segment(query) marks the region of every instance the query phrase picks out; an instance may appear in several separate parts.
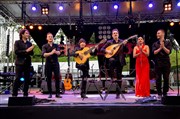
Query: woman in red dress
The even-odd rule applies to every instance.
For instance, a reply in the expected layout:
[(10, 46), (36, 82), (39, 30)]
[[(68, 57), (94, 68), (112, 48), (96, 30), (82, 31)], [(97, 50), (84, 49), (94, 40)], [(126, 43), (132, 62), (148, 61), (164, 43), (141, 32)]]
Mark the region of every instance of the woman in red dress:
[(136, 78), (135, 91), (135, 95), (138, 97), (149, 97), (150, 95), (150, 81), (149, 70), (150, 72), (149, 67), (149, 62), (148, 58), (149, 54), (149, 48), (148, 46), (144, 44), (144, 39), (141, 37), (139, 37), (137, 41), (137, 45), (134, 47), (133, 52), (133, 57), (136, 58)]

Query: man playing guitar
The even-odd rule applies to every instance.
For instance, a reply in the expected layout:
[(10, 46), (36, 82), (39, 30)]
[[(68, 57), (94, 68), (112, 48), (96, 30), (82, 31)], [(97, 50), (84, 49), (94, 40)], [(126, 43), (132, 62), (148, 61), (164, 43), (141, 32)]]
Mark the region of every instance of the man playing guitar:
[[(82, 71), (83, 75), (82, 74), (81, 89), (81, 98), (88, 98), (86, 95), (86, 87), (88, 75), (89, 69), (89, 60), (88, 58), (84, 64), (78, 64), (76, 61), (76, 68), (77, 68)], [(74, 52), (70, 55), (73, 55), (75, 57), (84, 57), (80, 55), (82, 54), (78, 54), (77, 51), (83, 50), (86, 46), (86, 42), (82, 37), (79, 41), (77, 48), (76, 46)]]
[[(109, 66), (110, 74), (109, 74), (112, 81), (114, 77), (114, 70), (116, 71), (116, 75), (118, 82), (117, 82), (119, 87), (121, 88), (121, 86), (122, 80), (121, 82), (122, 76), (122, 71), (123, 67), (126, 63), (125, 59), (125, 55), (124, 52), (128, 52), (128, 48), (126, 46), (127, 40), (122, 41), (124, 40), (119, 39), (119, 33), (118, 29), (113, 29), (112, 32), (112, 37), (113, 39), (106, 42), (106, 44), (101, 48), (101, 52), (103, 52), (108, 55), (112, 55), (109, 59)], [(113, 50), (116, 48), (112, 47), (112, 49), (107, 48), (107, 47), (112, 46), (115, 44), (119, 44), (122, 43), (122, 45), (119, 45), (117, 52), (114, 53)], [(118, 99), (120, 95), (120, 91), (118, 87), (116, 87), (116, 99)]]

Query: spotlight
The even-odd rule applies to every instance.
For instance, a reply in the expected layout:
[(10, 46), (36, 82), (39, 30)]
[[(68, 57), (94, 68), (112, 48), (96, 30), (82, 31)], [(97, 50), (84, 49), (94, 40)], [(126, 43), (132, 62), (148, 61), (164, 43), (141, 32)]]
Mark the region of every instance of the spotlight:
[(24, 82), (22, 81), (26, 80), (22, 77), (20, 79), (20, 81)]
[(34, 11), (38, 10), (37, 9), (35, 5), (34, 5), (30, 8)]
[(119, 5), (118, 4), (114, 4), (113, 8), (116, 9), (120, 8), (119, 7)]
[(153, 6), (153, 2), (151, 0), (148, 5), (149, 8), (152, 8)]
[(40, 24), (38, 27), (39, 30), (42, 30), (42, 26)]
[(59, 5), (59, 9), (61, 12), (64, 8), (63, 5)]
[(94, 4), (93, 7), (94, 10), (97, 10), (98, 6), (97, 4)]
[(164, 11), (171, 11), (172, 9), (172, 1), (170, 0), (164, 0), (163, 7), (164, 7)]
[(41, 6), (41, 12), (44, 16), (45, 15), (49, 14), (49, 6), (47, 5), (43, 5), (45, 6)]
[(177, 6), (180, 7), (180, 0), (177, 1)]
[(174, 22), (172, 22), (174, 21), (170, 22), (170, 26), (174, 26)]
[(31, 25), (30, 24), (29, 29), (33, 29), (34, 27), (35, 26)]
[(20, 27), (23, 29), (27, 28), (23, 25)]

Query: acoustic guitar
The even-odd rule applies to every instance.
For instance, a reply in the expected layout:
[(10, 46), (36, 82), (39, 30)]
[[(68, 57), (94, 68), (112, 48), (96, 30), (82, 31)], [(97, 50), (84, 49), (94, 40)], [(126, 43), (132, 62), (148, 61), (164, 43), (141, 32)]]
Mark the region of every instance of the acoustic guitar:
[[(117, 51), (118, 51), (120, 47), (123, 43), (124, 42), (121, 42), (117, 44), (113, 44), (107, 47), (105, 50), (109, 50), (113, 52), (111, 54), (107, 53), (105, 55), (106, 58), (110, 58), (115, 55)], [(134, 38), (137, 38), (137, 35), (132, 35), (134, 36), (131, 36), (128, 38), (123, 41), (127, 40), (125, 41), (127, 41)]]
[(96, 45), (95, 46), (90, 48), (88, 47), (83, 48), (83, 50), (76, 51), (75, 53), (80, 55), (76, 56), (78, 57), (74, 57), (75, 62), (79, 64), (84, 64), (91, 55), (89, 54), (91, 53), (93, 49), (97, 48), (98, 45), (106, 42), (108, 40), (104, 39), (102, 40)]
[(65, 90), (71, 90), (72, 88), (72, 79), (70, 78), (69, 69), (68, 67), (67, 72), (67, 74), (65, 75), (67, 75), (65, 79), (64, 80), (64, 84)]

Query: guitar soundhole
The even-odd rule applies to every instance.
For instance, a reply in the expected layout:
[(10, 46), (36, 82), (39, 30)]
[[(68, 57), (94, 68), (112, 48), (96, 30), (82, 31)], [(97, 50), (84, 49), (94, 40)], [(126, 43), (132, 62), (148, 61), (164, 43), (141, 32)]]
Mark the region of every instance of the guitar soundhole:
[(87, 55), (89, 53), (85, 52), (84, 51), (84, 55)]

